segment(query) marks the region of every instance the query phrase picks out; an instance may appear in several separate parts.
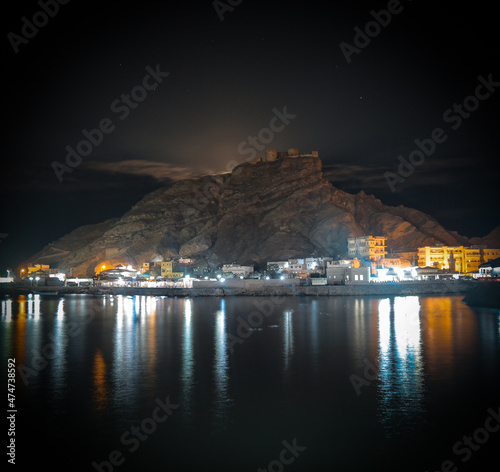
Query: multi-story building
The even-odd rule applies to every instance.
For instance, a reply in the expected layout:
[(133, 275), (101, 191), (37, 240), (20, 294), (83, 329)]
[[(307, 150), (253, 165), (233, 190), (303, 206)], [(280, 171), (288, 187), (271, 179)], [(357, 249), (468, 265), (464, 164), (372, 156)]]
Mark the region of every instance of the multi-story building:
[(373, 236), (369, 235), (355, 238), (348, 238), (348, 253), (349, 257), (354, 258), (356, 257), (362, 260), (369, 261), (375, 265), (379, 265), (381, 261), (387, 253), (386, 248), (386, 244), (387, 238), (382, 236)]
[(184, 277), (184, 273), (180, 268), (175, 266), (173, 261), (165, 261), (160, 263), (161, 269), (161, 276), (164, 278), (171, 279), (180, 278)]
[(305, 272), (306, 270), (306, 264), (304, 259), (303, 258), (301, 259), (289, 259), (288, 262), (288, 271), (292, 274), (296, 274), (300, 272)]
[(435, 267), (441, 269), (446, 269), (457, 272), (478, 272), (481, 264), (500, 257), (500, 249), (489, 249), (484, 246), (473, 246), (469, 247), (461, 246), (427, 246), (418, 248), (418, 263), (419, 267)]

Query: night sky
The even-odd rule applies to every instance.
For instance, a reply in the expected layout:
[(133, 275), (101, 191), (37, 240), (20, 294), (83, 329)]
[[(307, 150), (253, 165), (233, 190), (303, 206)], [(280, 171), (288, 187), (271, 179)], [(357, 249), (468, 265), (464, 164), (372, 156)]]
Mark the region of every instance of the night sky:
[[(76, 227), (120, 216), (150, 191), (180, 178), (225, 171), (231, 161), (243, 162), (250, 156), (248, 139), (269, 126), (275, 109), (293, 116), (264, 148), (284, 150), (295, 146), (302, 151), (318, 150), (327, 176), (338, 187), (354, 194), (362, 189), (390, 205), (402, 204), (431, 214), (448, 229), (470, 237), (485, 235), (500, 223), (497, 210), (500, 88), (497, 19), (489, 3), (378, 1), (338, 7), (337, 2), (248, 1), (215, 2), (98, 2), (73, 0), (63, 4), (29, 40), (21, 36), (34, 34), (22, 19), (44, 21), (40, 4), (32, 1), (10, 2), (8, 14), (4, 12), (4, 114), (5, 118), (0, 231), (0, 275)], [(411, 174), (390, 188), (384, 173), (398, 174), (399, 155), (407, 160), (416, 147), (415, 140), (426, 142), (438, 127), (447, 135)], [(66, 165), (67, 145), (75, 149), (83, 137), (82, 130), (93, 130), (104, 122), (108, 131), (81, 162), (62, 174), (60, 182), (52, 166), (54, 162)], [(371, 13), (389, 8), (395, 11), (384, 27), (371, 26), (372, 37), (355, 49), (355, 29), (375, 20)], [(151, 69), (162, 82), (148, 78), (146, 96), (140, 87)], [(134, 90), (137, 101), (122, 101)], [(491, 85), (478, 88), (480, 77)]]

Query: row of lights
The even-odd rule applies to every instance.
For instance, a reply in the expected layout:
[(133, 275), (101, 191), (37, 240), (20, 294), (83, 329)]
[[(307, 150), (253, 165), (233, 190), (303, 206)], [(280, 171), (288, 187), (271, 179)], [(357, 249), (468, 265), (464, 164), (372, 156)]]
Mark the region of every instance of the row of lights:
[[(219, 282), (223, 282), (227, 279), (223, 278), (219, 273), (217, 276), (217, 277), (219, 280)], [(285, 278), (282, 274), (282, 276), (280, 276), (280, 280), (285, 280)], [(265, 280), (270, 280), (270, 277), (266, 275)], [(245, 277), (241, 276), (240, 275), (240, 279), (242, 279)], [(205, 277), (205, 279), (208, 279), (208, 277)]]

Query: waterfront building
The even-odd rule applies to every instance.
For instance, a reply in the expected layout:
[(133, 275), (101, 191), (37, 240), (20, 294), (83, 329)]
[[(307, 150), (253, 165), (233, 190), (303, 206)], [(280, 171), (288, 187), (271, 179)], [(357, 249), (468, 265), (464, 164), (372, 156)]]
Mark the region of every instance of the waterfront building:
[(326, 267), (326, 273), (328, 284), (362, 283), (366, 283), (370, 282), (370, 267), (362, 267), (358, 259), (349, 260), (328, 261)]
[(500, 275), (500, 258), (498, 258), (491, 261), (487, 262), (484, 263), (479, 266), (479, 272), (480, 276), (485, 277), (499, 277)]
[(177, 265), (172, 261), (164, 261), (160, 262), (160, 266), (161, 270), (160, 271), (161, 277), (169, 279), (176, 279), (184, 277), (184, 271)]
[(250, 273), (254, 271), (254, 267), (252, 266), (245, 266), (237, 264), (224, 264), (222, 267), (222, 272), (232, 274), (236, 276), (241, 276), (245, 277), (249, 275)]
[(370, 283), (370, 267), (349, 267), (338, 265), (333, 265), (331, 266), (327, 266), (327, 278), (328, 284), (362, 283)]
[(386, 248), (386, 244), (387, 238), (382, 236), (374, 236), (369, 235), (355, 238), (348, 238), (348, 255), (352, 258), (357, 257), (378, 264), (384, 258), (387, 253)]
[(417, 274), (415, 280), (429, 280), (448, 279), (452, 279), (453, 275), (448, 270), (444, 269), (440, 269), (436, 267), (420, 267), (415, 270)]
[(442, 245), (438, 246), (429, 246), (418, 248), (418, 267), (432, 267), (449, 270), (453, 272), (478, 272), (481, 264), (495, 259), (500, 257), (500, 249), (489, 249), (484, 246), (473, 246), (469, 247), (461, 246), (447, 246)]

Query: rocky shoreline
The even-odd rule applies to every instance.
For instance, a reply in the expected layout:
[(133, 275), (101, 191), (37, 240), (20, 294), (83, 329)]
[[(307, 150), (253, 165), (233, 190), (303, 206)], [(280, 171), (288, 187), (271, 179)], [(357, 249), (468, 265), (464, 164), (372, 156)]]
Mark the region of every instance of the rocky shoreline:
[(0, 287), (0, 294), (18, 295), (34, 293), (63, 296), (71, 294), (108, 295), (117, 295), (132, 296), (137, 295), (179, 297), (199, 297), (214, 296), (218, 297), (233, 296), (257, 296), (261, 297), (276, 296), (384, 296), (438, 295), (465, 295), (471, 292), (478, 284), (486, 285), (490, 284), (467, 281), (443, 281), (388, 283), (378, 283), (324, 286), (270, 286), (257, 289), (220, 287), (221, 288), (157, 288), (135, 287), (24, 287), (6, 286)]

